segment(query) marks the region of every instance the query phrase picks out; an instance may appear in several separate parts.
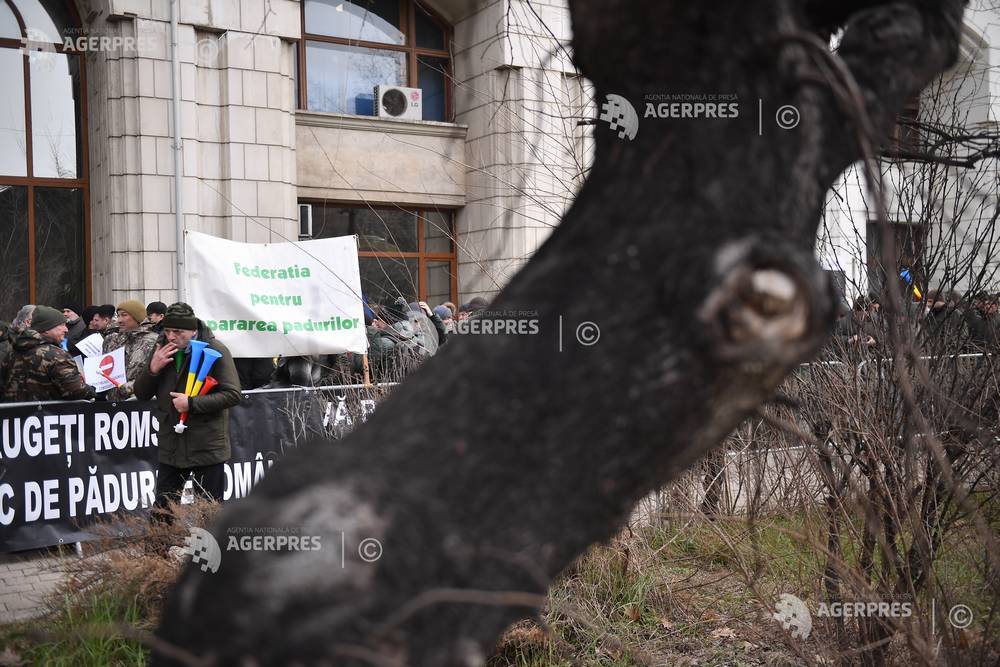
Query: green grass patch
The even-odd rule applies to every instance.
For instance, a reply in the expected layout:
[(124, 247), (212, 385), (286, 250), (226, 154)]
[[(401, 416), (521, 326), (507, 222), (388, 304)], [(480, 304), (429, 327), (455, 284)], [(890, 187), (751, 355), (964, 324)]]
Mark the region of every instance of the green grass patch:
[(148, 663), (148, 652), (138, 641), (124, 638), (118, 633), (121, 626), (141, 627), (146, 620), (141, 617), (139, 606), (134, 601), (102, 595), (92, 595), (76, 600), (65, 597), (65, 607), (48, 617), (0, 628), (0, 644), (19, 658), (25, 664), (52, 667), (141, 667)]

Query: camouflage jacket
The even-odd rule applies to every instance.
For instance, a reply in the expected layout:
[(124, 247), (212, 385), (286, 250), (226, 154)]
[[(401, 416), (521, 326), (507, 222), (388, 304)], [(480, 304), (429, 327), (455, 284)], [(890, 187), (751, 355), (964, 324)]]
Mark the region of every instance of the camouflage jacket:
[(0, 392), (6, 384), (7, 361), (11, 354), (12, 350), (12, 343), (15, 335), (8, 322), (0, 321)]
[(35, 330), (27, 329), (14, 340), (11, 355), (6, 365), (7, 382), (2, 391), (3, 400), (13, 402), (78, 399), (92, 399), (96, 396), (93, 387), (86, 385), (76, 364), (65, 350), (58, 345), (43, 338)]
[(121, 347), (125, 347), (126, 378), (127, 382), (120, 387), (111, 389), (107, 394), (106, 398), (110, 401), (121, 401), (132, 397), (134, 381), (148, 364), (154, 350), (157, 338), (157, 333), (153, 331), (153, 323), (147, 319), (142, 322), (137, 329), (129, 331), (123, 331), (119, 329), (112, 329), (105, 338), (103, 344), (103, 352), (110, 352)]

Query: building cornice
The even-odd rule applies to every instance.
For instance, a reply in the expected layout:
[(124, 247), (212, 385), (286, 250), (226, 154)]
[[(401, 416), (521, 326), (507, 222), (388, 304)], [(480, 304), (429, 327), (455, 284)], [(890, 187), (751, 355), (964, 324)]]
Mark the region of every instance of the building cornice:
[(465, 139), (468, 131), (468, 125), (441, 122), (404, 120), (324, 112), (297, 110), (295, 114), (296, 125), (371, 132), (423, 136)]

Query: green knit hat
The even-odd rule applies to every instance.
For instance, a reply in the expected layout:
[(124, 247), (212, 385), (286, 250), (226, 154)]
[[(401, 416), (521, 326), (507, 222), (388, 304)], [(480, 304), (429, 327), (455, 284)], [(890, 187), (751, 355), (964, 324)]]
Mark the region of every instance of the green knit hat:
[(142, 323), (146, 316), (145, 307), (141, 302), (133, 299), (124, 301), (117, 305), (116, 310), (124, 310), (135, 319), (137, 323)]
[(197, 330), (198, 326), (198, 321), (191, 306), (182, 302), (178, 302), (172, 304), (168, 307), (164, 319), (160, 322), (163, 328), (191, 330)]
[(67, 322), (66, 317), (59, 311), (51, 307), (40, 305), (35, 308), (33, 313), (30, 328), (39, 333), (45, 332)]

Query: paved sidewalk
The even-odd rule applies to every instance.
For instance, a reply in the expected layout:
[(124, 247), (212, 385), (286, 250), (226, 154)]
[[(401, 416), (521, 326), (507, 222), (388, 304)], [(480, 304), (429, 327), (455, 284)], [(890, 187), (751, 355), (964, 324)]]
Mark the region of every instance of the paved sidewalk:
[(61, 564), (68, 559), (77, 559), (75, 553), (71, 547), (63, 550), (64, 556), (59, 556), (55, 550), (36, 550), (12, 554), (0, 554), (0, 624), (15, 622), (35, 617), (44, 614), (43, 597), (54, 590), (67, 575), (61, 570)]

